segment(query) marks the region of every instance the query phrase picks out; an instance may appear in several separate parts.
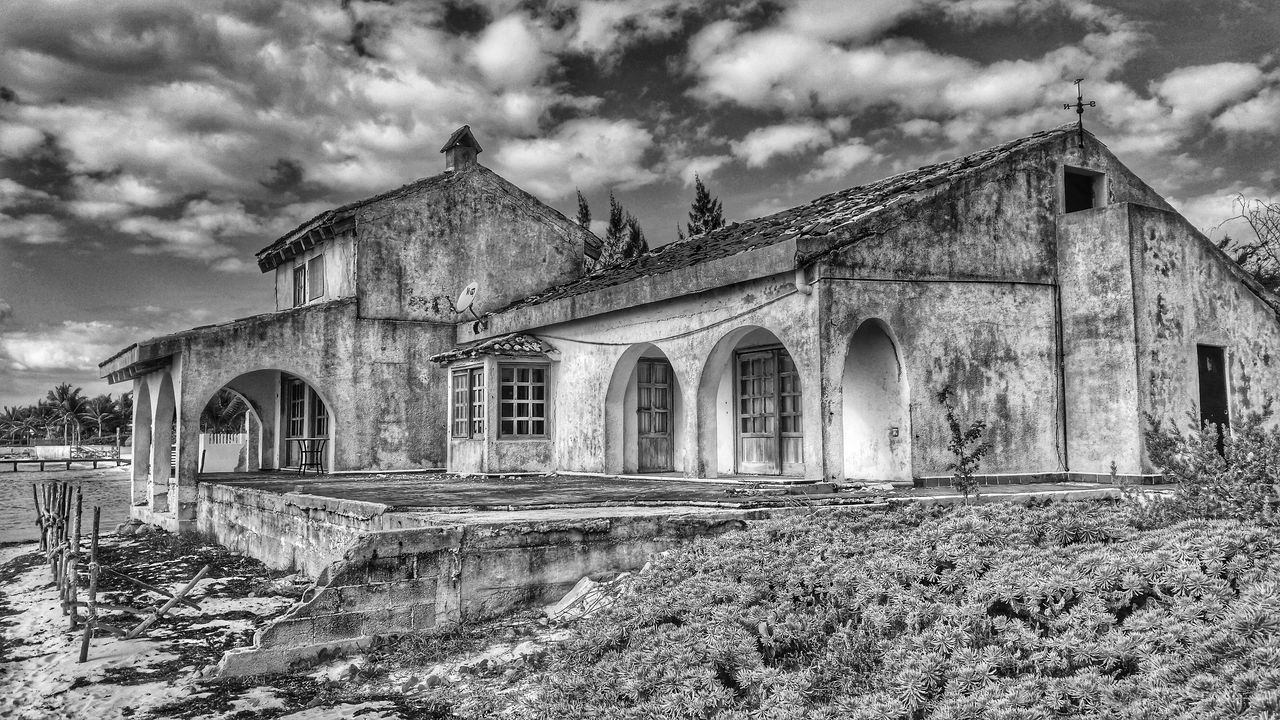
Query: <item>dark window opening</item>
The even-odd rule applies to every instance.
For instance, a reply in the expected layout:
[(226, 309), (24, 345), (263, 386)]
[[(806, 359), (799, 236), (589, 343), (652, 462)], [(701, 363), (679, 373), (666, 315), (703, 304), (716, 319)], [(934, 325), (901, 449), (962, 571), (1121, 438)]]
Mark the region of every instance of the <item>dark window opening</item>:
[(500, 437), (519, 437), (544, 436), (546, 432), (546, 366), (503, 365), (499, 367), (500, 379)]
[(1224, 449), (1222, 437), (1229, 430), (1229, 407), (1224, 348), (1197, 344), (1200, 416), (1202, 428), (1219, 430), (1218, 450), (1221, 454)]
[(1069, 213), (1091, 209), (1101, 204), (1098, 200), (1099, 187), (1103, 176), (1067, 169), (1064, 172), (1064, 212)]

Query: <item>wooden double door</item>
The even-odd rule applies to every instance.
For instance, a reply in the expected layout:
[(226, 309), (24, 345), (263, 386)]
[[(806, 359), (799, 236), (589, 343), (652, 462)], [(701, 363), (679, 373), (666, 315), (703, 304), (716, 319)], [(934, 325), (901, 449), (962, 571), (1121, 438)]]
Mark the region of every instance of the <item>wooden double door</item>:
[(673, 416), (675, 392), (671, 365), (665, 360), (643, 358), (637, 366), (637, 471), (642, 472), (665, 472), (673, 470)]
[(779, 347), (738, 352), (735, 359), (736, 411), (736, 470), (743, 474), (767, 474), (804, 475), (802, 417), (802, 399), (799, 376), (794, 362), (785, 349)]

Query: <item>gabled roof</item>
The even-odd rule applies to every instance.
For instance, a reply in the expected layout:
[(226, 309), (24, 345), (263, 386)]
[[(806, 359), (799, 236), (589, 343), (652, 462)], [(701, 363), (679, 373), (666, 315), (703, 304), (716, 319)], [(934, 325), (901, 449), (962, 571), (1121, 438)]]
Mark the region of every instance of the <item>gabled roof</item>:
[(966, 176), (1000, 162), (1021, 151), (1075, 132), (1076, 124), (1070, 123), (1054, 129), (1037, 133), (946, 162), (929, 165), (875, 182), (822, 196), (808, 203), (767, 216), (732, 224), (711, 232), (651, 249), (646, 253), (528, 297), (490, 314), (575, 296), (628, 282), (643, 277), (656, 275), (778, 243), (786, 239), (806, 236), (847, 235), (884, 209), (916, 197), (922, 192)]
[(461, 146), (474, 148), (477, 153), (483, 152), (478, 142), (475, 138), (469, 126), (465, 124), (454, 131), (445, 144), (441, 148), (439, 152), (443, 153), (456, 146)]
[(448, 351), (430, 356), (428, 360), (444, 365), (461, 360), (472, 359), (487, 355), (509, 357), (546, 357), (548, 353), (556, 351), (554, 347), (534, 336), (518, 333), (511, 333), (464, 346), (456, 347)]

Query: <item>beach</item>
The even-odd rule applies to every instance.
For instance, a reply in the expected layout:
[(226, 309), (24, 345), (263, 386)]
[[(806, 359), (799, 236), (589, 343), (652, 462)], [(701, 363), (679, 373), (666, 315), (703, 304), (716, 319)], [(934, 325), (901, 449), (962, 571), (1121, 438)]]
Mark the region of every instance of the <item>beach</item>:
[(0, 468), (0, 544), (39, 540), (39, 534), (35, 521), (32, 484), (46, 482), (72, 482), (82, 490), (86, 532), (92, 520), (92, 508), (96, 505), (101, 507), (101, 530), (108, 533), (117, 525), (129, 519), (130, 487), (130, 466), (92, 468), (88, 463), (78, 468), (75, 463), (69, 471), (60, 466), (43, 471), (27, 470), (7, 472)]

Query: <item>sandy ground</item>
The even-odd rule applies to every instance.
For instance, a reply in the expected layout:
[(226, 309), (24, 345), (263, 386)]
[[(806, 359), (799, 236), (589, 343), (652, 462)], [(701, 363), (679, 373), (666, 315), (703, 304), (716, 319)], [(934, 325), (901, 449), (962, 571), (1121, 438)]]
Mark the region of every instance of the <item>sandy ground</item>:
[[(92, 640), (88, 663), (77, 663), (82, 633), (68, 630), (68, 618), (61, 613), (49, 570), (34, 544), (0, 546), (0, 718), (43, 720), (48, 718), (225, 720), (250, 718), (400, 720), (448, 717), (447, 705), (440, 700), (516, 668), (567, 634), (533, 612), (437, 636), (410, 636), (392, 640), (360, 657), (332, 660), (303, 674), (216, 681), (204, 677), (226, 649), (251, 644), (253, 632), (284, 612), (307, 585), (304, 579), (267, 570), (260, 563), (223, 550), (159, 533), (127, 537), (108, 535), (103, 540), (103, 563), (157, 586), (176, 591), (206, 563), (213, 568), (192, 593), (202, 608), (198, 611), (180, 606), (138, 640), (126, 641), (106, 636)], [(136, 592), (122, 582), (106, 584), (102, 602), (155, 606), (159, 595)], [(132, 616), (120, 612), (103, 618), (118, 625), (129, 625)]]

